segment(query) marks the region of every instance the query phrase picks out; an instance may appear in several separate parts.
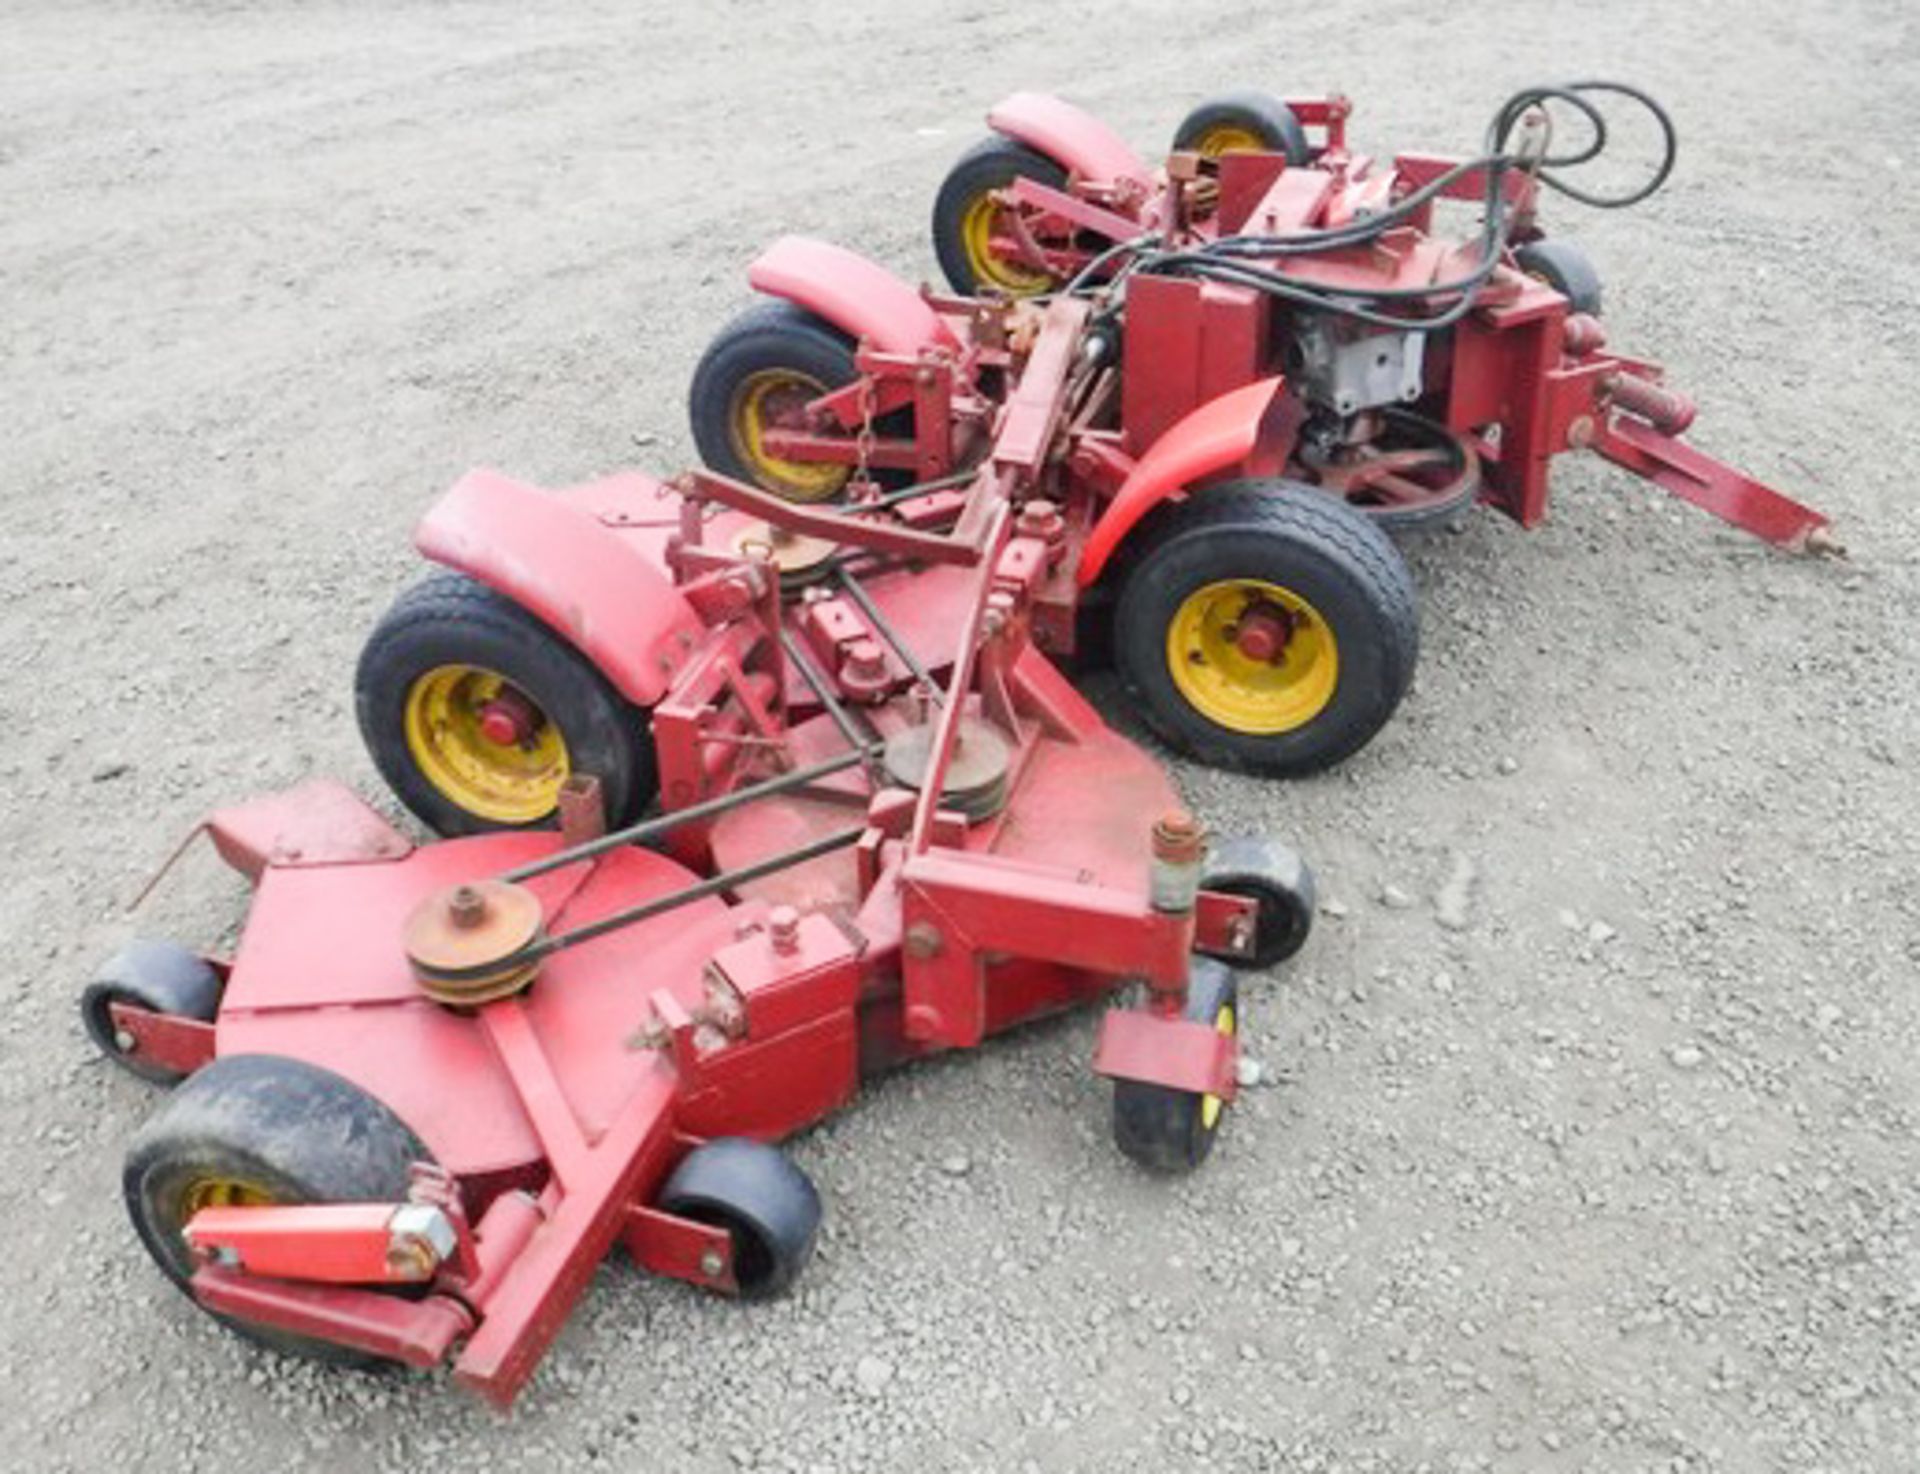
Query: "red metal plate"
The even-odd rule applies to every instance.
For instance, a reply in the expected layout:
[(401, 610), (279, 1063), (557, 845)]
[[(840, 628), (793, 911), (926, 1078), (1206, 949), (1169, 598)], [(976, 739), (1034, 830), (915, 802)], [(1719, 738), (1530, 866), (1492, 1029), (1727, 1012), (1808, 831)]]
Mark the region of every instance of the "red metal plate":
[(1237, 1040), (1206, 1023), (1160, 1016), (1130, 1009), (1112, 1009), (1103, 1016), (1093, 1062), (1093, 1071), (1104, 1076), (1142, 1081), (1196, 1094), (1213, 1094), (1229, 1101), (1237, 1092)]
[[(461, 1176), (538, 1161), (540, 1145), (496, 1050), (477, 1019), (430, 1002), (419, 991), (402, 948), (402, 924), (421, 897), (461, 880), (491, 875), (557, 848), (557, 834), (490, 835), (436, 844), (393, 864), (267, 870), (239, 946), (217, 1028), (218, 1053), (284, 1053), (332, 1069), (379, 1097), (420, 1135), (442, 1166)], [(710, 898), (548, 959), (522, 1005), (564, 1088), (567, 1104), (588, 1131), (605, 1128), (634, 1087), (638, 1063), (624, 1042), (645, 1016), (649, 991), (666, 986), (697, 1002), (706, 958), (733, 933), (727, 903)], [(550, 930), (585, 921), (688, 883), (692, 873), (653, 851), (624, 849), (529, 882), (549, 907)]]

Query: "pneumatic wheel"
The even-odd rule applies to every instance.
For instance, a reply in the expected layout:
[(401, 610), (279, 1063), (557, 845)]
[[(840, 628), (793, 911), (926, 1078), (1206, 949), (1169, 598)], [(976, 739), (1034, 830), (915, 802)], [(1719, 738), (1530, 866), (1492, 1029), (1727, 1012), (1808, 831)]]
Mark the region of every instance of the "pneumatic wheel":
[(994, 243), (1007, 238), (1007, 208), (993, 196), (1022, 177), (1061, 191), (1067, 187), (1068, 171), (1054, 159), (1012, 139), (997, 135), (979, 142), (955, 163), (937, 193), (932, 219), (933, 246), (942, 271), (954, 291), (961, 296), (979, 296), (989, 291), (1014, 298), (1035, 296), (1060, 286), (1061, 279), (1046, 269), (1008, 258)]
[(732, 1242), (735, 1282), (743, 1299), (768, 1299), (785, 1292), (811, 1257), (823, 1210), (816, 1190), (807, 1175), (781, 1150), (748, 1138), (718, 1138), (695, 1149), (674, 1170), (660, 1195), (659, 1206), (665, 1213), (726, 1229)]
[(522, 606), (464, 575), (441, 570), (404, 592), (375, 627), (360, 657), (354, 689), (362, 736), (383, 778), (406, 806), (436, 832), (448, 836), (507, 829), (549, 827), (556, 823), (560, 789), (572, 773), (597, 777), (610, 824), (629, 823), (653, 797), (658, 777), (645, 713), (626, 702), (575, 648)]
[[(1220, 1097), (1136, 1080), (1115, 1079), (1112, 1130), (1117, 1147), (1132, 1160), (1151, 1171), (1166, 1174), (1188, 1172), (1199, 1166), (1209, 1156), (1223, 1120), (1226, 1102)], [(1220, 962), (1195, 957), (1182, 1016), (1189, 1021), (1210, 1025), (1221, 1033), (1238, 1038), (1237, 980)]]
[(1409, 569), (1384, 533), (1340, 500), (1297, 483), (1274, 479), (1239, 481), (1201, 491), (1161, 510), (1132, 534), (1139, 551), (1126, 572), (1115, 615), (1115, 653), (1121, 676), (1151, 724), (1173, 745), (1210, 764), (1288, 776), (1324, 769), (1357, 751), (1383, 727), (1410, 686), (1419, 648), (1416, 597)]
[(1277, 841), (1255, 835), (1227, 839), (1210, 846), (1203, 868), (1202, 884), (1205, 889), (1255, 901), (1252, 953), (1243, 960), (1228, 960), (1228, 965), (1265, 970), (1297, 954), (1309, 936), (1315, 915), (1316, 891), (1313, 872), (1293, 849)]
[(1572, 312), (1598, 317), (1602, 308), (1602, 285), (1598, 269), (1580, 246), (1567, 239), (1541, 238), (1516, 247), (1514, 253), (1515, 264), (1522, 273), (1545, 283), (1568, 299)]
[(117, 1032), (111, 1014), (112, 1004), (127, 1004), (159, 1014), (211, 1023), (217, 1014), (223, 986), (220, 976), (204, 958), (174, 943), (134, 940), (111, 957), (82, 992), (80, 1006), (84, 1028), (95, 1046), (118, 1066), (145, 1080), (170, 1084), (183, 1078), (180, 1071), (141, 1058)]
[(1186, 116), (1174, 135), (1172, 150), (1197, 152), (1204, 157), (1218, 158), (1227, 153), (1259, 151), (1282, 154), (1289, 165), (1300, 166), (1309, 163), (1312, 152), (1303, 126), (1291, 108), (1271, 95), (1257, 90), (1239, 90), (1206, 100)]
[[(183, 1232), (192, 1215), (207, 1207), (405, 1201), (411, 1163), (431, 1160), (423, 1144), (387, 1107), (357, 1086), (328, 1070), (295, 1059), (269, 1055), (233, 1055), (214, 1060), (181, 1085), (136, 1136), (125, 1159), (122, 1180), (127, 1210), (148, 1252), (165, 1275), (188, 1294), (195, 1264)], [(380, 1360), (330, 1342), (224, 1316), (215, 1316), (236, 1331), (279, 1352), (337, 1364), (378, 1365)]]
[(800, 503), (824, 502), (839, 495), (851, 475), (850, 463), (788, 460), (771, 454), (764, 442), (769, 429), (807, 429), (805, 406), (825, 393), (852, 383), (857, 375), (853, 340), (821, 317), (783, 299), (758, 303), (727, 324), (709, 345), (696, 368), (690, 388), (689, 409), (693, 437), (703, 462), (712, 470)]

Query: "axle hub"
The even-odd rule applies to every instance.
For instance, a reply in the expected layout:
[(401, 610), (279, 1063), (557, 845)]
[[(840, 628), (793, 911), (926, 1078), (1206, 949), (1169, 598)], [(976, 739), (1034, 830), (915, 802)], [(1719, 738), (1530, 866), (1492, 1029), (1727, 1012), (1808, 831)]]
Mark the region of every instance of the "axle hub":
[(531, 739), (539, 719), (537, 708), (523, 695), (510, 687), (503, 687), (497, 694), (483, 704), (479, 711), (477, 724), (482, 737), (499, 747), (518, 746)]
[(1256, 603), (1241, 616), (1234, 630), (1232, 638), (1239, 651), (1250, 660), (1271, 663), (1281, 656), (1291, 635), (1292, 625), (1285, 612), (1265, 603)]

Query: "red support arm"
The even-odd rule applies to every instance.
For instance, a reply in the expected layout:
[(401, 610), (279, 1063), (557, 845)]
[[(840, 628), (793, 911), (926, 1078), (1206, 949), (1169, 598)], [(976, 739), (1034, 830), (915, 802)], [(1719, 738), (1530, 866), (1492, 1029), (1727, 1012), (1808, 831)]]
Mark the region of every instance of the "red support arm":
[(1828, 530), (1829, 518), (1730, 467), (1681, 440), (1631, 416), (1616, 414), (1603, 417), (1594, 434), (1590, 447), (1608, 459), (1731, 524), (1776, 545), (1795, 551), (1839, 551)]

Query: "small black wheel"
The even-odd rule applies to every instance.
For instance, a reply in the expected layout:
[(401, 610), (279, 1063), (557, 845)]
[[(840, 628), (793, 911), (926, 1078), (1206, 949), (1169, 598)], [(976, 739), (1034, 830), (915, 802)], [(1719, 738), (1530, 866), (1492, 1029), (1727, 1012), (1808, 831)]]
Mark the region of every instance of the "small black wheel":
[[(771, 427), (804, 428), (804, 406), (825, 393), (853, 382), (857, 375), (854, 340), (821, 317), (785, 300), (767, 300), (754, 305), (727, 324), (709, 345), (696, 368), (688, 397), (692, 433), (702, 461), (715, 472), (761, 487), (793, 502), (826, 502), (841, 493), (853, 467), (837, 462), (785, 460), (767, 452), (763, 438)], [(898, 424), (886, 426), (887, 433), (898, 433)]]
[(1598, 317), (1602, 308), (1602, 283), (1597, 269), (1584, 251), (1575, 243), (1567, 239), (1541, 238), (1516, 247), (1514, 251), (1515, 264), (1521, 272), (1544, 282), (1568, 299), (1572, 311)]
[(719, 1138), (694, 1149), (674, 1170), (660, 1195), (659, 1206), (666, 1213), (727, 1229), (732, 1241), (736, 1284), (743, 1299), (769, 1299), (785, 1291), (811, 1258), (823, 1210), (816, 1190), (804, 1172), (777, 1148), (746, 1138)]
[(1326, 768), (1363, 747), (1388, 720), (1410, 685), (1419, 650), (1416, 596), (1410, 573), (1391, 541), (1361, 513), (1315, 489), (1283, 480), (1246, 480), (1206, 489), (1157, 513), (1131, 535), (1135, 548), (1115, 610), (1114, 643), (1119, 673), (1151, 724), (1174, 745), (1204, 762), (1289, 777)]
[[(1118, 1148), (1136, 1163), (1156, 1173), (1173, 1174), (1194, 1170), (1209, 1156), (1224, 1117), (1225, 1102), (1221, 1097), (1132, 1080), (1115, 1079), (1113, 1102), (1113, 1135)], [(1209, 1024), (1220, 1032), (1238, 1037), (1237, 980), (1218, 960), (1193, 958), (1183, 1017), (1191, 1021)]]
[[(386, 1106), (344, 1078), (306, 1062), (271, 1055), (237, 1055), (218, 1058), (182, 1084), (136, 1136), (125, 1159), (122, 1181), (128, 1212), (148, 1252), (165, 1275), (186, 1293), (195, 1265), (182, 1231), (195, 1213), (206, 1207), (404, 1201), (412, 1163), (431, 1160), (423, 1144)], [(302, 1336), (224, 1316), (215, 1316), (237, 1331), (279, 1352), (337, 1364), (377, 1365), (380, 1359), (316, 1338)]]
[(1290, 107), (1263, 91), (1239, 90), (1208, 99), (1189, 113), (1174, 133), (1173, 151), (1191, 151), (1213, 159), (1228, 153), (1257, 151), (1282, 154), (1289, 165), (1302, 166), (1311, 160), (1311, 150), (1303, 125)]
[(111, 957), (82, 992), (80, 1003), (83, 1025), (96, 1047), (117, 1065), (140, 1078), (158, 1083), (174, 1083), (184, 1077), (180, 1072), (145, 1059), (123, 1047), (109, 1012), (114, 1003), (130, 1004), (157, 1013), (210, 1023), (216, 1016), (223, 988), (221, 977), (205, 959), (175, 944), (158, 941), (133, 941)]
[(1254, 946), (1250, 959), (1228, 964), (1264, 970), (1295, 955), (1306, 942), (1314, 921), (1316, 894), (1313, 872), (1294, 850), (1278, 841), (1256, 836), (1240, 836), (1211, 845), (1204, 866), (1202, 884), (1206, 889), (1256, 901)]
[(442, 570), (403, 592), (372, 632), (360, 658), (354, 687), (360, 732), (379, 771), (403, 803), (438, 834), (449, 835), (553, 826), (563, 782), (573, 773), (597, 776), (610, 823), (629, 823), (654, 796), (658, 776), (645, 714), (624, 700), (571, 644), (518, 604), (464, 575)]
[(955, 293), (974, 297), (989, 291), (1016, 298), (1039, 295), (1060, 285), (1060, 278), (1047, 270), (1005, 258), (993, 249), (994, 237), (1004, 229), (1005, 209), (993, 196), (1021, 176), (1055, 189), (1065, 189), (1069, 171), (1056, 160), (1010, 138), (996, 135), (982, 141), (962, 155), (945, 178), (936, 197), (932, 218), (933, 246), (942, 271)]

